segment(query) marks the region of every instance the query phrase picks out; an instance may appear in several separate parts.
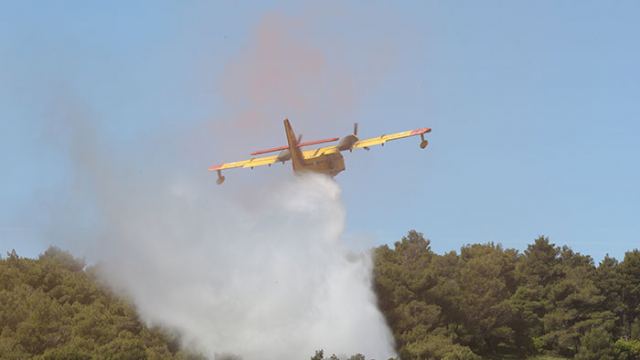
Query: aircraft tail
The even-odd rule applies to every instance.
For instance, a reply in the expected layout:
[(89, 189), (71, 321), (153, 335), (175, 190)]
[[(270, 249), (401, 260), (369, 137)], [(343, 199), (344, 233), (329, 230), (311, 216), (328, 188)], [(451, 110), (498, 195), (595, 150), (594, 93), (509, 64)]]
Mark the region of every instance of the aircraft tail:
[(288, 119), (284, 119), (284, 124), (286, 135), (288, 143), (288, 148), (290, 152), (291, 156), (292, 163), (294, 171), (304, 170), (304, 158), (300, 149), (298, 146), (298, 141)]

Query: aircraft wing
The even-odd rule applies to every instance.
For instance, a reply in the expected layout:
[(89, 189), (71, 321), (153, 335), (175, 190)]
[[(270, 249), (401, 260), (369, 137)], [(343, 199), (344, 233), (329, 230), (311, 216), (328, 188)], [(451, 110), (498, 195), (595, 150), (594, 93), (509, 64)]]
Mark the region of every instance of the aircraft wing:
[(317, 157), (328, 154), (335, 153), (339, 152), (337, 146), (333, 145), (332, 146), (328, 146), (316, 149), (302, 151), (304, 159), (309, 159)]
[(366, 139), (360, 140), (354, 143), (353, 148), (364, 148), (366, 149), (372, 146), (379, 145), (384, 145), (388, 141), (400, 139), (413, 136), (422, 135), (431, 131), (431, 129), (427, 128), (419, 128), (421, 129), (412, 130), (390, 134), (380, 136)]
[(278, 162), (278, 158), (275, 154), (274, 156), (261, 157), (257, 158), (252, 158), (248, 160), (239, 161), (235, 162), (225, 163), (218, 165), (213, 166), (209, 168), (209, 171), (216, 171), (234, 168), (253, 168), (259, 166), (271, 165), (272, 164)]

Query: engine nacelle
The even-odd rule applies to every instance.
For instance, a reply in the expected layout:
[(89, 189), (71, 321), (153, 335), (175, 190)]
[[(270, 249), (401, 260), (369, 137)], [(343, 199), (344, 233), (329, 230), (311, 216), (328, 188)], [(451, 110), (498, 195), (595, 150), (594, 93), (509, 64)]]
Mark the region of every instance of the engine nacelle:
[(352, 149), (354, 144), (359, 140), (357, 136), (353, 135), (348, 135), (342, 138), (341, 138), (337, 146), (337, 148), (341, 151), (348, 150)]
[(291, 154), (289, 149), (285, 149), (280, 152), (277, 157), (278, 161), (283, 162), (287, 161), (291, 159)]

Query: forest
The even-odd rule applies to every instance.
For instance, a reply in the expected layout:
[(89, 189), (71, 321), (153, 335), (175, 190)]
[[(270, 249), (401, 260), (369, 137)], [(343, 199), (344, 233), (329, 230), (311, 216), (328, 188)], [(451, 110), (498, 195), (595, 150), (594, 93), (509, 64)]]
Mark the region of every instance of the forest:
[(579, 359), (640, 359), (640, 250), (627, 251), (622, 262), (607, 256), (596, 266), (592, 257), (572, 251), (568, 246), (558, 247), (541, 235), (521, 253), (492, 243), (467, 245), (455, 252), (438, 255), (431, 250), (430, 241), (417, 231), (412, 231), (392, 248), (385, 245), (375, 249), (374, 284), (380, 307), (394, 334), (401, 359), (522, 359), (537, 355)]
[[(416, 231), (411, 231), (392, 247), (385, 245), (373, 249), (374, 261), (373, 287), (377, 295), (379, 306), (393, 333), (400, 359), (438, 359), (455, 360), (478, 359), (640, 359), (640, 250), (628, 251), (621, 261), (607, 256), (596, 265), (592, 257), (575, 252), (566, 246), (557, 246), (545, 237), (539, 237), (522, 252), (491, 243), (467, 245), (456, 251), (440, 254), (433, 253), (428, 239)], [(146, 326), (139, 318), (133, 306), (124, 298), (113, 293), (98, 277), (96, 268), (55, 247), (51, 247), (36, 259), (20, 257), (13, 251), (0, 259), (0, 359), (172, 359), (193, 360), (206, 359), (203, 355), (181, 348), (179, 335), (167, 329)], [(323, 349), (309, 355), (311, 360), (338, 359), (335, 355), (324, 357), (332, 349)], [(364, 356), (356, 353), (349, 360), (365, 360)]]
[(115, 295), (96, 275), (96, 268), (86, 266), (84, 262), (52, 246), (36, 259), (19, 257), (14, 250), (0, 261), (0, 359), (31, 359), (64, 360), (105, 359), (122, 360), (155, 359), (197, 360), (205, 358), (181, 350), (178, 336), (160, 328), (149, 328), (141, 322), (132, 306), (125, 300)]

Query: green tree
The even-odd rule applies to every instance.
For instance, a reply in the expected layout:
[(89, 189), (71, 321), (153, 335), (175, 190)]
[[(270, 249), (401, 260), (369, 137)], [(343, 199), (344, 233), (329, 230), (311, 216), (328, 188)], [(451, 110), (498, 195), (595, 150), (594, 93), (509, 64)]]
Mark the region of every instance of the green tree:
[(510, 327), (513, 319), (513, 314), (509, 301), (515, 290), (514, 273), (518, 254), (514, 251), (504, 251), (501, 246), (492, 244), (466, 246), (461, 249), (460, 260), (456, 279), (462, 289), (458, 312), (464, 315), (457, 332), (462, 342), (479, 354), (491, 354), (506, 348), (515, 348), (514, 330)]
[(615, 318), (615, 327), (611, 330), (614, 336), (619, 337), (624, 334), (624, 327), (623, 320), (625, 313), (625, 305), (623, 301), (623, 296), (625, 284), (625, 280), (621, 270), (619, 262), (614, 258), (607, 255), (600, 263), (595, 272), (595, 284), (598, 288), (600, 293), (604, 298), (601, 309), (603, 311), (609, 311)]
[(393, 251), (386, 246), (376, 249), (375, 256), (374, 279), (374, 287), (378, 296), (379, 305), (393, 332), (399, 347), (403, 347), (405, 334), (419, 324), (426, 326), (430, 329), (435, 326), (440, 314), (440, 308), (427, 300), (427, 291), (437, 283), (431, 269), (431, 262), (433, 254), (428, 241), (419, 233), (412, 231), (400, 241), (396, 242)]
[(624, 305), (623, 322), (624, 335), (627, 337), (631, 336), (633, 322), (640, 317), (640, 250), (637, 249), (626, 253), (623, 261), (620, 265), (620, 269), (624, 280), (622, 299)]
[(596, 269), (591, 258), (574, 252), (565, 246), (561, 251), (559, 268), (561, 274), (557, 281), (549, 286), (548, 299), (553, 308), (544, 316), (545, 334), (543, 338), (546, 344), (551, 346), (553, 350), (567, 356), (572, 356), (577, 352), (580, 344), (580, 339), (584, 334), (595, 326), (606, 328), (607, 331), (612, 331), (615, 323), (615, 314), (606, 309), (606, 299), (595, 284)]
[(147, 354), (145, 350), (145, 347), (140, 338), (137, 337), (133, 334), (127, 331), (122, 331), (117, 337), (101, 347), (100, 349), (98, 358), (102, 360), (143, 360), (147, 359)]
[(617, 360), (640, 360), (640, 340), (628, 339), (618, 339), (615, 343), (614, 347)]
[(95, 270), (57, 248), (50, 248), (37, 259), (20, 258), (13, 250), (5, 259), (0, 259), (0, 335), (0, 359), (145, 359), (202, 359), (202, 357), (180, 348), (178, 339), (165, 331), (147, 328), (140, 322), (134, 308), (101, 285), (95, 274)]
[(581, 340), (580, 348), (575, 357), (576, 360), (614, 360), (613, 342), (610, 333), (605, 329), (601, 327), (596, 327), (585, 333)]

